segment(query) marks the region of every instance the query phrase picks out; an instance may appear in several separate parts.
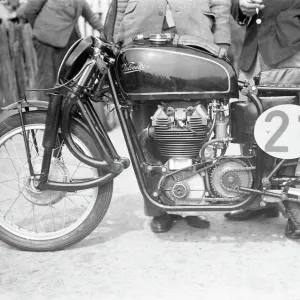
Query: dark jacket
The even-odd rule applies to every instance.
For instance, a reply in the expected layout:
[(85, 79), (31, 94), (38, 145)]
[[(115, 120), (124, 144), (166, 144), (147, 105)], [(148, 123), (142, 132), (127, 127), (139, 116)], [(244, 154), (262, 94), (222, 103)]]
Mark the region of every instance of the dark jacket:
[[(231, 0), (168, 0), (177, 31), (179, 35), (186, 35), (195, 36), (212, 43), (219, 43), (230, 44), (231, 40), (229, 18), (230, 20), (230, 10)], [(118, 9), (117, 22), (120, 26), (118, 32), (118, 39), (124, 40), (125, 45), (132, 40), (132, 36), (143, 33), (145, 35), (153, 33), (160, 33), (162, 29), (167, 6), (167, 0), (131, 0), (127, 1), (121, 0), (119, 4), (120, 9)]]
[[(259, 15), (262, 21), (260, 25), (256, 25), (256, 15), (251, 19), (247, 27), (241, 58), (241, 69), (244, 71), (248, 71), (252, 66), (258, 50), (267, 65), (271, 65), (276, 64), (289, 57), (299, 51), (300, 51), (300, 0), (264, 0), (265, 8), (260, 11)], [(232, 0), (232, 16), (238, 21), (243, 19), (242, 13), (239, 9), (239, 0)]]
[(22, 13), (26, 19), (28, 19), (33, 28), (33, 35), (40, 41), (44, 43), (55, 47), (62, 48), (66, 46), (72, 33), (77, 25), (78, 18), (82, 15), (92, 27), (100, 31), (102, 27), (100, 18), (92, 12), (88, 4), (85, 0), (30, 0), (24, 7)]

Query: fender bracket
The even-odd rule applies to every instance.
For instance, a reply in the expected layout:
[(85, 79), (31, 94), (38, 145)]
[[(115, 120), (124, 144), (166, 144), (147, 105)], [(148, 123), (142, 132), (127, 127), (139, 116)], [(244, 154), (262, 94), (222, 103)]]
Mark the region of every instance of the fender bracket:
[[(22, 105), (22, 108), (30, 108), (30, 107), (34, 108), (38, 108), (47, 110), (49, 105), (49, 103), (45, 101), (37, 100), (23, 100), (21, 101)], [(2, 108), (0, 109), (8, 111), (13, 110), (17, 110), (19, 105), (19, 102), (16, 102)]]

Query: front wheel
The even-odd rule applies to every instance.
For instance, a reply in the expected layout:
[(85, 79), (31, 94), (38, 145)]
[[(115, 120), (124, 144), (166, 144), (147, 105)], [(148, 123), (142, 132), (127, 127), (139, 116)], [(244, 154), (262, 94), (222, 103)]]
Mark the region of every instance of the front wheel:
[[(59, 191), (39, 191), (34, 188), (31, 183), (27, 161), (22, 129), (18, 113), (6, 119), (0, 125), (0, 239), (6, 243), (23, 250), (38, 251), (54, 251), (63, 249), (77, 243), (91, 233), (103, 219), (111, 200), (113, 187), (112, 181), (102, 186), (70, 193)], [(59, 132), (57, 148), (53, 152), (50, 169), (49, 180), (65, 182), (84, 180), (101, 177), (101, 171), (84, 164), (74, 157), (64, 144), (61, 134)], [(29, 142), (32, 163), (35, 173), (40, 173), (43, 154), (42, 143), (46, 117), (46, 112), (35, 111), (24, 114), (26, 138)], [(78, 148), (87, 155), (97, 159), (101, 159), (91, 136), (80, 124), (73, 120), (70, 124), (70, 130), (73, 140)]]

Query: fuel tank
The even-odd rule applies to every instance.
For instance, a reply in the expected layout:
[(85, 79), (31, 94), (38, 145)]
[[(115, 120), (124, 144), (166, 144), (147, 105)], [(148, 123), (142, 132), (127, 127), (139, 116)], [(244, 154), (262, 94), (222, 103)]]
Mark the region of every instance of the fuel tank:
[(146, 41), (124, 47), (117, 58), (117, 79), (122, 92), (132, 101), (170, 100), (183, 99), (199, 100), (204, 99), (219, 99), (238, 98), (238, 90), (236, 73), (232, 66), (226, 61), (215, 56), (207, 52), (189, 46), (157, 45), (153, 45)]

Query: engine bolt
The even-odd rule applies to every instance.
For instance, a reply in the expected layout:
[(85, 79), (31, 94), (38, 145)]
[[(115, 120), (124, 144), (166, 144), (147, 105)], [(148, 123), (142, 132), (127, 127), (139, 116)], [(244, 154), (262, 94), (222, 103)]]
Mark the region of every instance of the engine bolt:
[[(266, 202), (265, 201), (261, 201), (260, 204), (261, 207), (265, 207), (266, 206)], [(262, 198), (267, 199), (265, 197)]]
[(38, 187), (39, 183), (39, 182), (34, 180), (33, 183), (33, 185), (36, 189)]
[(148, 168), (148, 171), (152, 171), (152, 166), (148, 166), (147, 170)]
[(172, 116), (173, 115), (175, 111), (174, 108), (170, 107), (168, 107), (166, 111), (166, 113), (168, 116)]
[(208, 197), (210, 195), (209, 192), (205, 192), (205, 196)]
[(163, 174), (164, 173), (168, 170), (164, 167), (162, 169)]
[(153, 192), (153, 196), (156, 197), (158, 197), (158, 193), (157, 192)]
[(229, 176), (227, 180), (228, 182), (229, 183), (233, 183), (234, 181), (234, 177), (230, 176), (230, 178)]

